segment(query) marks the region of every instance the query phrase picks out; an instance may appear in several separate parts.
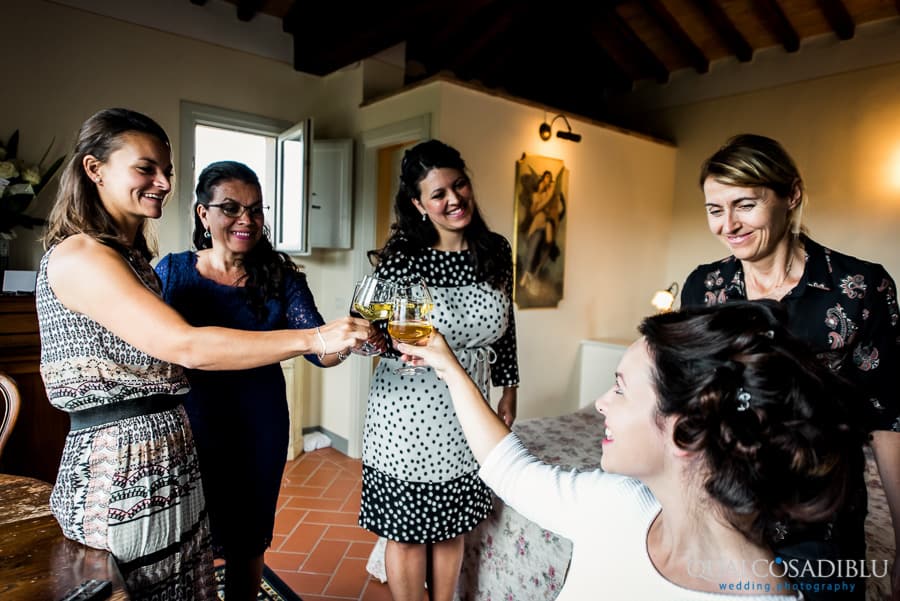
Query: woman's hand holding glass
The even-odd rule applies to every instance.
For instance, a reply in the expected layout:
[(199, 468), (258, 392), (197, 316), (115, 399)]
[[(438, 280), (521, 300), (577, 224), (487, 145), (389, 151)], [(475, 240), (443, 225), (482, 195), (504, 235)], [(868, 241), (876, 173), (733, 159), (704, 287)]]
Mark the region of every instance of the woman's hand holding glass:
[[(357, 283), (351, 302), (350, 312), (352, 316), (360, 316), (372, 322), (389, 319), (394, 292), (394, 286), (392, 282), (380, 279), (371, 275), (367, 275)], [(386, 346), (383, 337), (375, 330), (373, 336), (353, 351), (358, 354), (368, 356), (381, 354)]]
[[(388, 324), (388, 334), (396, 341), (409, 344), (415, 344), (426, 339), (433, 331), (431, 312), (434, 306), (432, 297), (424, 281), (419, 280), (409, 284), (399, 285), (395, 290), (395, 295), (392, 305), (392, 311)], [(423, 373), (427, 370), (419, 365), (406, 365), (394, 370), (395, 374), (410, 375)]]
[(402, 359), (412, 365), (427, 365), (434, 369), (438, 378), (443, 379), (448, 372), (455, 369), (464, 371), (455, 355), (443, 336), (436, 329), (432, 329), (427, 341), (424, 345), (408, 344), (398, 341), (395, 345), (396, 349), (402, 353)]
[(310, 347), (322, 361), (327, 355), (336, 354), (343, 355), (360, 346), (367, 340), (373, 336), (373, 328), (369, 322), (361, 318), (348, 316), (337, 319), (315, 329), (316, 342)]

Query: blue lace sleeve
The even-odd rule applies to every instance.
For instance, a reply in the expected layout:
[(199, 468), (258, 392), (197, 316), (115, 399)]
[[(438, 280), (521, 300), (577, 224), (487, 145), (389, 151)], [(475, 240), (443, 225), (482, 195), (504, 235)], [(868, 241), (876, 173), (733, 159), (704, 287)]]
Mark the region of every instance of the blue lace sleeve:
[[(313, 295), (307, 283), (306, 275), (301, 272), (297, 272), (285, 283), (285, 316), (290, 329), (312, 329), (325, 323), (316, 306)], [(308, 361), (316, 365), (321, 366), (320, 362), (315, 354), (309, 354), (304, 356)]]
[(167, 254), (161, 259), (160, 259), (155, 267), (155, 270), (160, 280), (162, 297), (167, 303), (170, 303), (169, 293), (171, 256), (171, 254)]

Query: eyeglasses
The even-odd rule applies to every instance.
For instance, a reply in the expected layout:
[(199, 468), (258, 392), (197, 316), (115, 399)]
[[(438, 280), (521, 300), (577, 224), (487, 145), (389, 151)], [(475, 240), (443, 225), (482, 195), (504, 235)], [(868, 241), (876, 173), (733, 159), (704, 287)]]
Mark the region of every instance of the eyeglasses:
[(230, 218), (237, 218), (241, 216), (247, 212), (251, 218), (259, 218), (264, 216), (264, 212), (270, 208), (259, 203), (249, 206), (245, 206), (238, 203), (230, 202), (225, 203), (211, 204), (204, 205), (209, 208), (215, 207), (220, 209), (223, 215)]

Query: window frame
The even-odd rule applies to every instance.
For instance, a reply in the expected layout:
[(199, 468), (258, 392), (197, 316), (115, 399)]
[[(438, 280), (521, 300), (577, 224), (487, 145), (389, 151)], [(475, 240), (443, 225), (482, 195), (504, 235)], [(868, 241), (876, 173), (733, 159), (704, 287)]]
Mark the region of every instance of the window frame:
[[(180, 157), (178, 161), (178, 189), (179, 199), (186, 204), (185, 212), (186, 219), (181, 227), (182, 248), (192, 248), (191, 231), (193, 226), (194, 184), (196, 176), (195, 153), (195, 126), (200, 125), (271, 137), (276, 140), (276, 156), (271, 173), (258, 174), (277, 195), (271, 202), (277, 203), (278, 185), (276, 174), (279, 161), (277, 144), (278, 137), (296, 125), (288, 121), (263, 116), (250, 113), (182, 100), (180, 108)], [(278, 223), (271, 224), (273, 236)], [(274, 215), (279, 211), (277, 206)]]

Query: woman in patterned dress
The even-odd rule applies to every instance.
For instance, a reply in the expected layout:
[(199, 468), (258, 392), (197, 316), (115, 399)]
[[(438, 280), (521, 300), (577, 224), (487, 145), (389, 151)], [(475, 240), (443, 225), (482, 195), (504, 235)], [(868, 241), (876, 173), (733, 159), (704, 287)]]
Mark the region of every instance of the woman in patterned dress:
[(89, 118), (80, 129), (73, 153), (64, 171), (44, 242), (48, 247), (40, 265), (37, 284), (37, 307), (41, 338), (41, 371), (51, 404), (70, 414), (71, 424), (50, 506), (65, 535), (83, 544), (110, 551), (118, 563), (133, 600), (203, 600), (215, 597), (207, 518), (196, 452), (181, 397), (189, 389), (181, 365), (204, 369), (246, 369), (313, 352), (321, 356), (348, 349), (368, 338), (369, 328), (364, 320), (345, 318), (315, 329), (256, 332), (191, 326), (161, 300), (159, 281), (149, 263), (156, 247), (147, 221), (161, 217), (162, 205), (171, 188), (172, 165), (168, 136), (151, 118), (127, 109), (104, 109)]
[[(359, 525), (387, 539), (385, 559), (388, 584), (395, 601), (422, 600), (426, 583), (431, 601), (451, 601), (455, 591), (463, 553), (463, 536), (490, 514), (491, 493), (477, 475), (478, 466), (465, 441), (445, 384), (430, 369), (419, 375), (400, 375), (393, 372), (401, 363), (393, 351), (379, 361), (370, 392), (364, 429), (362, 498)], [(395, 200), (396, 219), (385, 247), (371, 254), (377, 262), (376, 275), (389, 280), (424, 279), (434, 299), (432, 318), (487, 399), (491, 384), (504, 387), (496, 412), (508, 426), (515, 419), (518, 373), (513, 309), (511, 248), (506, 239), (488, 229), (478, 210), (466, 166), (458, 151), (433, 139), (407, 150), (402, 160), (399, 190)]]
[[(773, 299), (781, 302), (788, 310), (790, 330), (813, 347), (821, 361), (863, 390), (860, 412), (871, 435), (871, 444), (889, 503), (896, 540), (900, 540), (900, 388), (896, 385), (900, 363), (900, 318), (894, 281), (883, 266), (834, 251), (809, 238), (799, 220), (805, 201), (804, 184), (794, 161), (778, 141), (760, 135), (744, 134), (732, 138), (703, 164), (699, 180), (704, 196), (709, 229), (732, 253), (726, 259), (699, 266), (686, 278), (681, 297), (681, 306), (721, 304), (737, 300)], [(865, 556), (866, 491), (861, 462), (854, 484), (856, 493), (831, 523), (802, 533), (784, 523), (778, 550), (785, 557), (824, 559), (854, 559)], [(806, 597), (812, 601), (831, 599), (864, 599), (865, 582), (858, 577), (855, 594), (811, 590)], [(892, 588), (896, 597), (900, 597), (900, 567), (895, 557)], [(811, 584), (822, 584), (821, 579), (813, 578)]]

